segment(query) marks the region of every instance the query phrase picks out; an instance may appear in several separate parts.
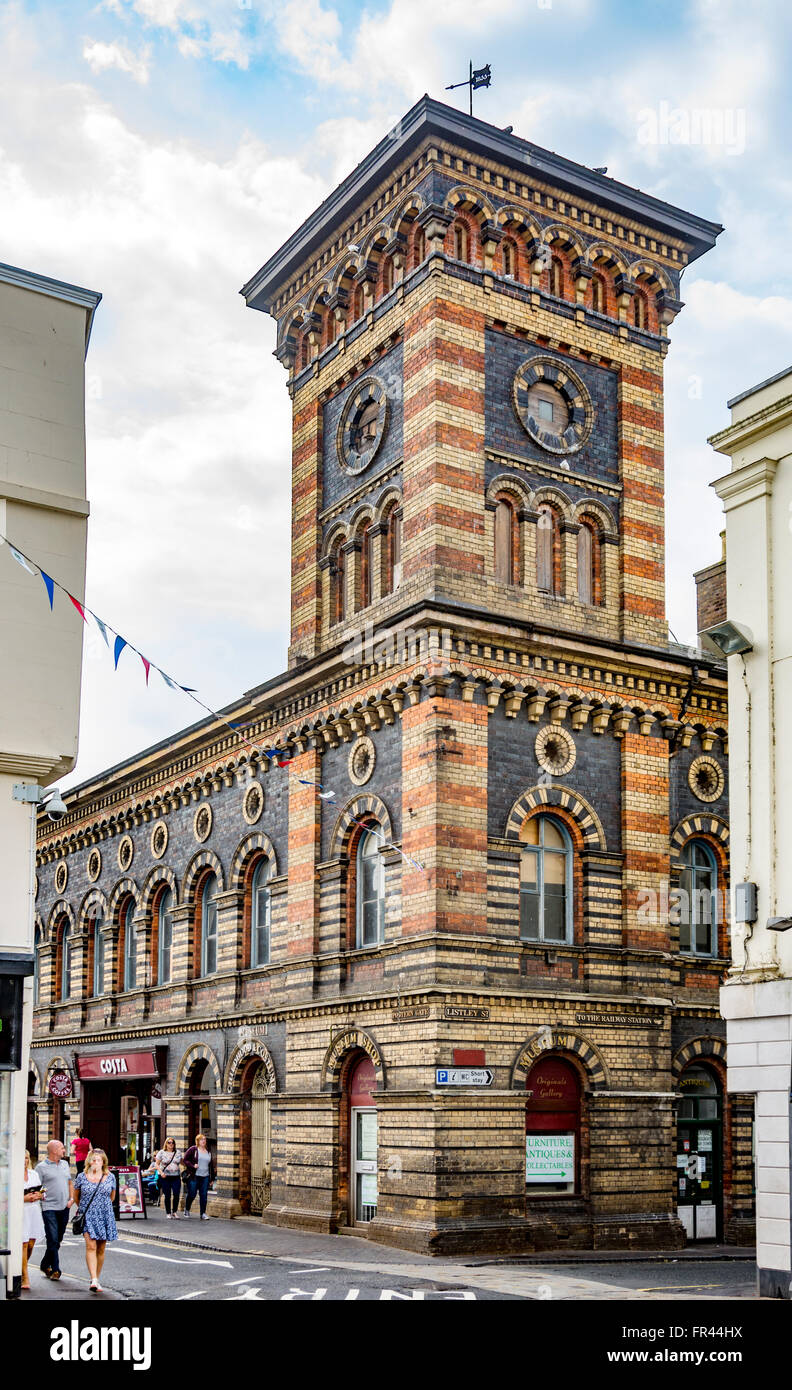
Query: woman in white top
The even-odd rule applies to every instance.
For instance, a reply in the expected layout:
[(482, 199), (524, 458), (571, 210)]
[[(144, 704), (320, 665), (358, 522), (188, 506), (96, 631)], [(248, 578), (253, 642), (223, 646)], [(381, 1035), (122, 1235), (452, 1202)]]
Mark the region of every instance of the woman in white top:
[(24, 1164), (23, 1231), (22, 1258), (22, 1276), (21, 1285), (22, 1289), (30, 1289), (28, 1266), (28, 1260), (32, 1254), (35, 1243), (38, 1238), (46, 1239), (41, 1206), (44, 1192), (39, 1175), (31, 1165), (29, 1152), (25, 1151)]

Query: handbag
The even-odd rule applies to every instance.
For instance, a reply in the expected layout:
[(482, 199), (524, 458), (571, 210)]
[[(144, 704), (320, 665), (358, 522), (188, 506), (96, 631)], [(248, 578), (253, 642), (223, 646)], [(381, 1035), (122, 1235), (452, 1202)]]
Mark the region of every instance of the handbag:
[(84, 1234), (85, 1224), (85, 1219), (104, 1179), (102, 1178), (95, 1188), (83, 1213), (78, 1210), (72, 1222), (72, 1234), (77, 1235)]

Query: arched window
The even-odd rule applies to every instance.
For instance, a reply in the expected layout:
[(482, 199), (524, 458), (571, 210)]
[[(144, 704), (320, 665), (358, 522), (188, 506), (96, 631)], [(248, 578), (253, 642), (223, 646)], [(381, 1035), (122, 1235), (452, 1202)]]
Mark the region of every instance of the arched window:
[(339, 327), (338, 323), (332, 310), (326, 310), (326, 321), (325, 342), (327, 346), (331, 345), (334, 341)]
[(597, 312), (601, 313), (605, 313), (605, 295), (603, 282), (600, 277), (595, 275), (592, 280), (591, 284), (592, 302), (592, 309)]
[(359, 607), (362, 609), (368, 607), (372, 601), (373, 561), (373, 556), (372, 552), (373, 538), (371, 534), (371, 524), (367, 523), (360, 535), (361, 546), (360, 557), (360, 602)]
[(356, 900), (357, 944), (358, 948), (376, 946), (384, 940), (384, 914), (385, 902), (384, 863), (378, 851), (383, 837), (373, 827), (364, 830), (358, 843), (356, 855)]
[(345, 597), (346, 577), (345, 554), (342, 541), (340, 539), (334, 547), (331, 558), (330, 573), (330, 619), (332, 625), (343, 621), (345, 617)]
[(160, 894), (157, 906), (157, 984), (169, 983), (171, 975), (172, 934), (173, 930), (172, 921), (172, 913), (174, 904), (173, 891), (169, 888), (165, 888)]
[(40, 982), (41, 974), (40, 951), (42, 939), (42, 931), (37, 925), (34, 934), (34, 961), (33, 984), (33, 999), (34, 1005), (40, 1004)]
[(392, 257), (386, 257), (383, 264), (382, 279), (382, 288), (383, 294), (388, 294), (394, 289), (394, 263)]
[(61, 931), (60, 950), (59, 999), (63, 1001), (68, 1000), (71, 994), (71, 940), (70, 925), (68, 921), (64, 920)]
[(464, 223), (457, 221), (454, 225), (453, 237), (454, 251), (454, 257), (458, 260), (466, 262), (470, 261), (469, 246), (469, 235), (468, 230)]
[(201, 896), (201, 951), (200, 972), (203, 977), (216, 973), (217, 967), (218, 913), (216, 898), (219, 888), (217, 877), (213, 872), (205, 880)]
[(637, 291), (634, 296), (633, 305), (633, 316), (635, 328), (646, 331), (648, 325), (647, 320), (648, 319), (646, 297), (641, 291)]
[(122, 910), (121, 919), (121, 943), (123, 951), (123, 978), (122, 989), (129, 990), (136, 988), (137, 962), (137, 933), (134, 917), (136, 906), (134, 899), (130, 897)]
[(91, 934), (92, 940), (92, 994), (96, 997), (105, 993), (105, 941), (104, 920), (101, 909), (97, 909), (93, 917)]
[(577, 577), (578, 597), (581, 602), (592, 605), (602, 603), (601, 587), (601, 538), (599, 528), (595, 522), (589, 518), (583, 518), (580, 523), (577, 539)]
[(520, 833), (521, 846), (520, 885), (520, 932), (522, 940), (553, 943), (572, 940), (572, 848), (569, 835), (562, 822), (549, 815), (538, 815), (526, 820)]
[(564, 297), (564, 275), (562, 261), (557, 257), (552, 257), (550, 268), (550, 293), (557, 297)]
[(271, 865), (267, 859), (261, 859), (257, 865), (253, 875), (251, 890), (252, 897), (251, 906), (251, 956), (250, 963), (253, 968), (268, 964), (270, 959), (271, 899), (269, 884)]
[(425, 257), (425, 235), (422, 227), (417, 227), (414, 234), (413, 249), (413, 268), (417, 267), (422, 262)]
[(387, 521), (387, 530), (385, 538), (385, 559), (382, 590), (384, 595), (393, 592), (399, 587), (401, 579), (401, 563), (402, 529), (401, 512), (399, 508), (394, 506), (389, 513)]
[(519, 533), (516, 509), (510, 499), (502, 497), (496, 500), (494, 523), (494, 557), (495, 577), (500, 582), (508, 584), (518, 583), (518, 565)]
[(542, 503), (538, 508), (538, 517), (536, 531), (537, 588), (541, 592), (557, 595), (560, 591), (560, 532), (557, 514), (550, 504)]
[(713, 957), (717, 952), (717, 903), (718, 899), (717, 862), (713, 850), (706, 841), (691, 838), (682, 850), (682, 873), (680, 879), (681, 896), (679, 910), (680, 952)]
[(516, 250), (514, 245), (510, 240), (506, 239), (502, 244), (502, 274), (507, 277), (515, 278), (516, 274)]
[(299, 366), (301, 370), (308, 366), (310, 358), (310, 347), (307, 333), (304, 333), (301, 339), (299, 353)]
[(353, 305), (352, 320), (356, 321), (363, 316), (364, 310), (364, 297), (363, 286), (360, 285), (355, 288), (353, 296)]

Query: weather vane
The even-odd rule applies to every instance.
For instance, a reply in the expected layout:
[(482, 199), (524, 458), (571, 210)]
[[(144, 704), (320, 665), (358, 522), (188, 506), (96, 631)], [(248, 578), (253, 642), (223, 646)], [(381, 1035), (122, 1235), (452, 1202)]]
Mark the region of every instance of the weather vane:
[(489, 64), (480, 69), (474, 70), (471, 60), (470, 65), (469, 78), (463, 82), (447, 86), (445, 90), (453, 90), (463, 86), (468, 86), (470, 95), (470, 115), (474, 114), (472, 99), (474, 91), (482, 87), (489, 87), (491, 83), (491, 69)]

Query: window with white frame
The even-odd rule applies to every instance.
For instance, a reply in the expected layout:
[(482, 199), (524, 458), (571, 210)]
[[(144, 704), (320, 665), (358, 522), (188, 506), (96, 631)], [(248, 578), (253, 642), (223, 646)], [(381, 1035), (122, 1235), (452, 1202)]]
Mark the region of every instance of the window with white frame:
[(71, 943), (70, 926), (67, 920), (63, 925), (61, 939), (60, 1000), (69, 1000), (71, 993)]
[(267, 859), (261, 859), (257, 865), (253, 876), (251, 888), (252, 897), (251, 908), (251, 967), (255, 968), (269, 963), (270, 953), (271, 900), (269, 884), (271, 865)]
[(718, 899), (717, 862), (712, 848), (704, 840), (690, 839), (682, 850), (681, 892), (679, 911), (680, 952), (712, 957), (717, 951), (717, 905)]
[(566, 828), (561, 821), (550, 815), (537, 815), (526, 820), (520, 833), (521, 849), (520, 876), (520, 935), (523, 940), (548, 943), (560, 943), (572, 940), (572, 844)]
[(92, 992), (95, 997), (103, 994), (105, 989), (105, 943), (104, 920), (101, 910), (97, 910), (94, 915), (92, 928), (93, 948), (93, 969)]
[(167, 887), (160, 895), (157, 910), (157, 980), (160, 985), (170, 982), (171, 974), (172, 933), (173, 931), (172, 914), (174, 903), (173, 891)]
[(136, 988), (137, 958), (137, 932), (134, 917), (136, 906), (134, 899), (130, 898), (124, 909), (123, 930), (124, 956), (123, 989), (130, 990)]
[(205, 881), (202, 892), (201, 907), (201, 975), (207, 976), (215, 973), (217, 969), (218, 912), (216, 898), (219, 888), (216, 874), (210, 874)]
[(384, 920), (385, 898), (384, 863), (379, 852), (382, 836), (379, 827), (373, 826), (364, 830), (359, 840), (356, 855), (356, 894), (357, 944), (359, 948), (376, 946), (384, 940)]

